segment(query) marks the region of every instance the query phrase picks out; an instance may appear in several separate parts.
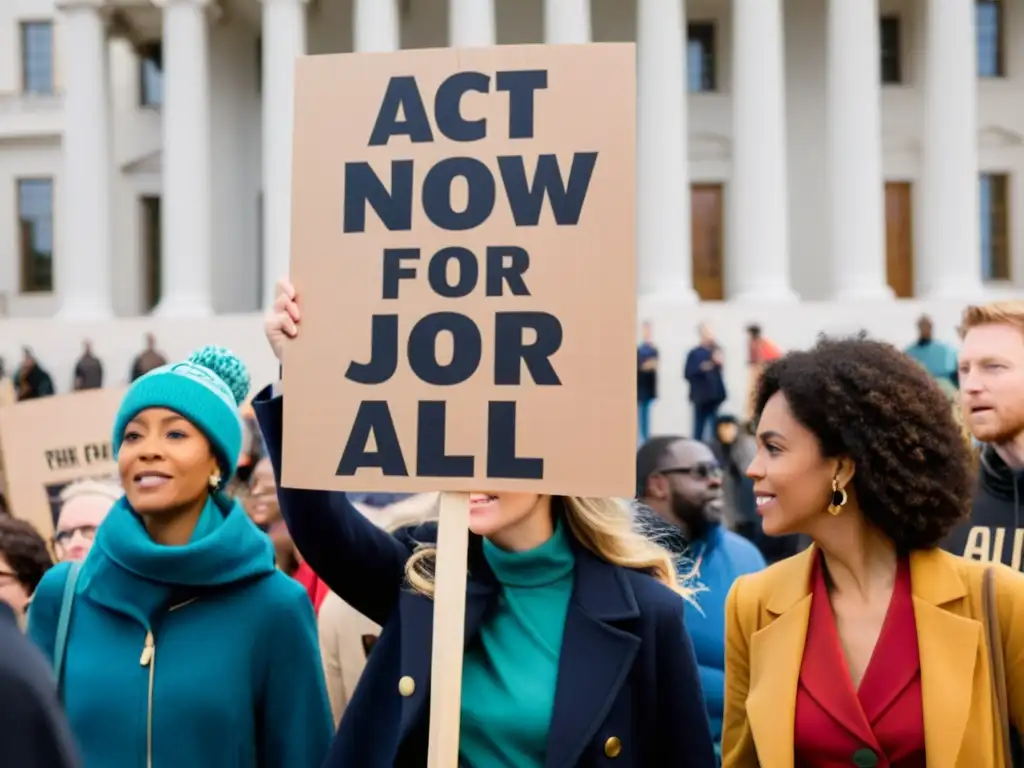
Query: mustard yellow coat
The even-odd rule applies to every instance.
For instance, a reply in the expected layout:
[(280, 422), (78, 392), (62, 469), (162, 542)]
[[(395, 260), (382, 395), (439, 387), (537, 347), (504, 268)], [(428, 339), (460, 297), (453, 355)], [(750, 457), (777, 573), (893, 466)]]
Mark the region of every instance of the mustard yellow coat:
[[(723, 768), (792, 768), (794, 764), (794, 716), (798, 682), (812, 598), (810, 576), (817, 549), (812, 547), (759, 573), (743, 576), (734, 583), (727, 598), (725, 696), (722, 744)], [(982, 607), (982, 576), (989, 564), (963, 559), (938, 549), (913, 552), (910, 559), (913, 599), (920, 654), (927, 768), (1006, 768), (997, 749), (997, 718), (992, 695)], [(1024, 734), (1024, 575), (999, 564), (996, 582), (999, 615), (1005, 655), (1010, 718), (1016, 729)]]

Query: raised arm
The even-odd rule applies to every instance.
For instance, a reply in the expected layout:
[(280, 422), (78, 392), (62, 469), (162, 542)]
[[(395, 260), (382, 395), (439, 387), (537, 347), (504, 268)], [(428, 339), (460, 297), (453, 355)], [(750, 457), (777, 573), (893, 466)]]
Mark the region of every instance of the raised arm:
[(280, 506), (292, 538), (302, 556), (335, 593), (361, 613), (380, 625), (385, 624), (396, 604), (404, 579), (404, 565), (411, 553), (407, 546), (374, 524), (351, 505), (345, 493), (287, 488), (281, 482), (283, 418), (283, 398), (272, 394), (270, 386), (253, 398), (253, 406), (277, 480)]

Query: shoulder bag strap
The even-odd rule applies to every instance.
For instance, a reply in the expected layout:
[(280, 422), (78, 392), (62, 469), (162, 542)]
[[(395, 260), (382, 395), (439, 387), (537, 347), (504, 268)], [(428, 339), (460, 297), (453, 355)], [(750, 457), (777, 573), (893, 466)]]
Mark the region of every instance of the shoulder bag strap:
[(62, 694), (62, 686), (63, 670), (69, 626), (75, 594), (76, 584), (81, 565), (81, 561), (73, 561), (69, 568), (64, 587), (56, 633), (54, 652), (54, 669), (58, 687), (58, 692)]
[(1006, 768), (1012, 768), (1012, 755), (1010, 743), (1010, 724), (1006, 680), (1004, 652), (1000, 628), (995, 586), (995, 570), (990, 567), (985, 570), (983, 578), (983, 606), (985, 621), (986, 640), (989, 652), (991, 684), (994, 703), (999, 717), (999, 739), (1002, 755), (1002, 765)]

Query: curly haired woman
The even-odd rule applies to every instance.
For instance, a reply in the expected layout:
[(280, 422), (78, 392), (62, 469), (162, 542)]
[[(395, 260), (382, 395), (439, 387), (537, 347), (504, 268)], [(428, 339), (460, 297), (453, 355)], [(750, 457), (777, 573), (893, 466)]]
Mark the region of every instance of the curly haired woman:
[[(459, 761), (466, 768), (540, 768), (643, 767), (659, 765), (710, 768), (716, 764), (693, 648), (684, 626), (684, 594), (670, 553), (634, 530), (631, 511), (614, 500), (482, 491), (470, 494), (470, 525)], [(389, 534), (355, 509), (345, 494), (279, 487), (280, 506), (299, 550), (334, 593), (383, 629), (343, 718), (326, 768), (422, 768), (427, 761), (436, 524), (426, 523)], [(289, 340), (297, 334), (300, 314), (292, 285), (285, 282), (264, 326), (269, 343), (279, 361)], [(283, 398), (269, 386), (252, 401), (277, 474), (281, 469)]]
[[(972, 481), (971, 459), (945, 396), (920, 366), (888, 344), (861, 339), (822, 340), (813, 349), (789, 354), (766, 369), (756, 398), (758, 451), (749, 469), (767, 535), (806, 534), (815, 544), (802, 553), (736, 581), (727, 600), (726, 677), (723, 759), (725, 768), (816, 766), (944, 766), (950, 768), (1003, 768), (1005, 730), (993, 698), (992, 658), (984, 629), (983, 576), (987, 565), (946, 554), (936, 546), (967, 511)], [(995, 589), (1011, 726), (1024, 727), (1024, 575), (995, 565)]]

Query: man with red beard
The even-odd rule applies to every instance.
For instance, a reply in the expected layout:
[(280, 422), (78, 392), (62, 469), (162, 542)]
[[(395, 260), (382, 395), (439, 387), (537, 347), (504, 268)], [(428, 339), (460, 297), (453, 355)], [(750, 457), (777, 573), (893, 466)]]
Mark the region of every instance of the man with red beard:
[(1014, 300), (967, 307), (964, 312), (960, 331), (963, 341), (959, 364), (960, 399), (964, 420), (975, 439), (983, 444), (979, 459), (979, 477), (970, 519), (955, 530), (945, 545), (949, 551), (977, 560), (1002, 562), (1018, 570), (1024, 568), (1024, 376), (1024, 301)]

